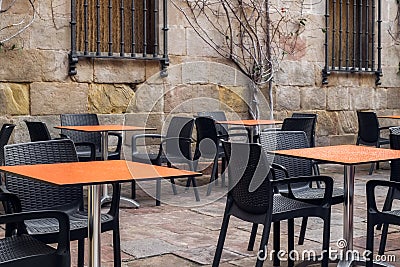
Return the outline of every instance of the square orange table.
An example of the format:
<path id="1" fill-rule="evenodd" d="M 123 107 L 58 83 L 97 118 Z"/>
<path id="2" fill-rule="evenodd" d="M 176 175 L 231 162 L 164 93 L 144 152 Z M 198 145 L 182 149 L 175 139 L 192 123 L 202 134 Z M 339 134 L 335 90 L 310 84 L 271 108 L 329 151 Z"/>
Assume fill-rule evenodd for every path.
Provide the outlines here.
<path id="1" fill-rule="evenodd" d="M 315 160 L 319 160 L 331 163 L 344 165 L 344 189 L 345 193 L 344 204 L 343 231 L 343 238 L 347 243 L 346 250 L 353 250 L 353 221 L 354 199 L 354 187 L 355 165 L 370 163 L 375 162 L 392 160 L 400 158 L 400 150 L 395 150 L 371 147 L 367 146 L 347 145 L 339 145 L 335 146 L 317 147 L 299 149 L 270 151 L 267 153 L 284 156 Z M 351 265 L 351 260 L 349 261 L 343 261 L 339 262 L 338 266 L 347 266 Z"/>
<path id="2" fill-rule="evenodd" d="M 383 115 L 379 116 L 376 117 L 380 118 L 395 119 L 400 119 L 400 115 Z"/>
<path id="3" fill-rule="evenodd" d="M 31 165 L 5 166 L 0 166 L 0 171 L 61 186 L 66 185 L 88 185 L 88 228 L 89 250 L 89 267 L 101 266 L 101 244 L 100 240 L 101 206 L 100 193 L 102 184 L 113 182 L 125 182 L 135 180 L 157 180 L 157 188 L 156 197 L 159 202 L 161 186 L 161 179 L 167 178 L 178 178 L 192 176 L 200 176 L 200 173 L 134 162 L 122 160 L 111 160 L 107 161 L 76 162 L 68 163 L 43 164 Z"/>
<path id="4" fill-rule="evenodd" d="M 235 120 L 221 121 L 217 121 L 217 123 L 222 124 L 241 125 L 250 128 L 250 139 L 252 143 L 254 139 L 254 128 L 260 125 L 267 125 L 282 124 L 283 122 L 284 121 L 274 120 L 265 120 L 257 119 L 259 120 L 254 119 L 251 119 L 247 120 Z"/>
<path id="5" fill-rule="evenodd" d="M 97 132 L 101 133 L 101 139 L 102 159 L 107 161 L 108 157 L 108 133 L 111 131 L 139 131 L 152 130 L 156 130 L 156 128 L 142 127 L 135 126 L 119 125 L 87 125 L 83 126 L 56 126 L 53 128 L 68 130 L 86 132 Z M 108 193 L 108 188 L 106 184 L 103 187 L 103 194 L 101 202 L 104 203 L 111 201 L 111 197 Z M 121 199 L 134 205 L 137 207 L 141 206 L 135 200 L 123 197 Z"/>

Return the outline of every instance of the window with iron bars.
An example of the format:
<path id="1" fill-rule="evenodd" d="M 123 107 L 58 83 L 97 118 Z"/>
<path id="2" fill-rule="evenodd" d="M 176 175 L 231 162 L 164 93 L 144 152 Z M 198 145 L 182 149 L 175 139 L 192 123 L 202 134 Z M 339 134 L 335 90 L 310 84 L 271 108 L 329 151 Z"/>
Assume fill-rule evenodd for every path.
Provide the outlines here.
<path id="1" fill-rule="evenodd" d="M 327 85 L 329 74 L 333 72 L 360 73 L 371 73 L 376 75 L 376 84 L 379 85 L 382 74 L 381 63 L 381 52 L 382 48 L 381 43 L 381 0 L 326 0 L 325 29 L 325 66 L 322 72 L 322 83 Z"/>
<path id="2" fill-rule="evenodd" d="M 169 62 L 167 50 L 167 0 L 71 0 L 71 51 L 69 55 L 69 74 L 74 76 L 77 72 L 76 67 L 79 58 L 96 58 L 154 60 L 160 61 L 162 69 L 161 74 L 166 74 L 165 69 Z M 160 37 L 164 46 L 160 50 Z M 160 5 L 162 5 L 162 12 L 160 12 Z"/>

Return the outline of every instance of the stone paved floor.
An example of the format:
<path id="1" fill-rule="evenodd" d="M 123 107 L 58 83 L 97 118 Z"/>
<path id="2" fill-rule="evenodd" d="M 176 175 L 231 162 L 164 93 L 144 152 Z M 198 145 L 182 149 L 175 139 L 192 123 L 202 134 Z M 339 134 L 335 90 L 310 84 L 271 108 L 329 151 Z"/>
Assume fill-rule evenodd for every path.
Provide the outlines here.
<path id="1" fill-rule="evenodd" d="M 141 205 L 140 209 L 131 208 L 125 203 L 121 203 L 120 219 L 122 259 L 122 266 L 131 267 L 176 267 L 211 266 L 220 227 L 225 204 L 224 192 L 226 188 L 219 186 L 214 187 L 211 196 L 206 197 L 206 186 L 201 187 L 200 194 L 202 199 L 200 203 L 194 201 L 193 190 L 185 191 L 182 186 L 179 190 L 179 194 L 174 196 L 168 182 L 163 185 L 162 199 L 163 205 L 157 208 L 154 201 L 148 194 L 154 194 L 154 182 L 141 183 L 137 199 Z M 254 266 L 256 259 L 256 252 L 246 251 L 251 225 L 232 217 L 229 228 L 220 266 L 224 267 L 243 266 L 241 267 Z M 365 182 L 371 178 L 382 179 L 388 179 L 389 175 L 388 167 L 375 171 L 372 177 L 368 175 L 368 165 L 357 167 L 356 172 L 355 199 L 355 222 L 354 226 L 355 248 L 363 251 L 365 246 L 366 224 L 366 213 Z M 308 225 L 305 244 L 301 246 L 296 245 L 297 251 L 314 250 L 320 253 L 322 236 L 322 221 L 318 219 L 310 219 Z M 386 250 L 387 255 L 396 257 L 396 261 L 390 263 L 395 266 L 400 266 L 400 227 L 393 226 L 390 230 Z M 342 205 L 335 205 L 332 210 L 331 233 L 331 239 L 332 249 L 337 249 L 337 241 L 342 235 Z M 108 233 L 102 233 L 102 258 L 103 266 L 113 266 L 112 259 L 112 235 Z M 320 172 L 334 177 L 337 186 L 343 186 L 343 167 L 332 165 L 323 165 Z M 281 238 L 282 248 L 286 248 L 286 224 L 282 222 L 281 231 Z M 73 258 L 71 263 L 76 264 L 76 244 L 73 244 L 72 249 Z M 123 186 L 123 195 L 129 196 L 129 183 Z M 301 221 L 297 220 L 295 234 L 298 236 Z M 383 202 L 386 193 L 382 192 L 379 196 L 379 201 Z M 379 243 L 379 231 L 376 231 L 376 248 Z M 267 259 L 264 266 L 272 266 L 271 261 Z M 259 235 L 255 248 L 258 248 Z M 286 266 L 284 261 L 280 266 Z"/>

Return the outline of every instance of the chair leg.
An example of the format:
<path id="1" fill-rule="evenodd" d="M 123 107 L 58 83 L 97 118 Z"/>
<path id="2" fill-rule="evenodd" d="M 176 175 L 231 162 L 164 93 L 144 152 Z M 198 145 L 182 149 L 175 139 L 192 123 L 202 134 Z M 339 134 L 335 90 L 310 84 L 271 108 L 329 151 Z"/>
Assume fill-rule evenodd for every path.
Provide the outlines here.
<path id="1" fill-rule="evenodd" d="M 389 190 L 383 206 L 382 211 L 387 211 L 391 210 L 392 206 L 392 202 L 394 197 L 395 191 L 393 188 L 389 188 Z M 382 226 L 382 224 L 378 224 L 377 226 L 377 230 L 381 230 Z"/>
<path id="2" fill-rule="evenodd" d="M 187 180 L 191 180 L 193 185 L 193 188 L 195 196 L 196 201 L 200 201 L 199 193 L 198 191 L 196 178 L 195 177 L 191 177 Z"/>
<path id="3" fill-rule="evenodd" d="M 205 195 L 209 196 L 211 193 L 213 182 L 217 179 L 218 175 L 218 166 L 217 168 L 218 162 L 218 157 L 216 154 L 216 158 L 215 156 L 214 161 L 211 175 L 210 180 L 210 182 L 207 189 L 207 194 Z"/>
<path id="4" fill-rule="evenodd" d="M 269 237 L 270 229 L 270 223 L 265 223 L 260 244 L 259 254 L 258 252 L 257 257 L 256 267 L 262 267 L 265 260 L 266 259 L 268 258 L 267 246 Z"/>
<path id="5" fill-rule="evenodd" d="M 177 195 L 177 190 L 174 178 L 172 178 L 170 179 L 173 192 L 174 195 Z"/>
<path id="6" fill-rule="evenodd" d="M 308 222 L 308 217 L 303 217 L 302 220 L 301 228 L 299 236 L 298 245 L 303 245 L 304 243 L 305 236 L 307 224 Z"/>
<path id="7" fill-rule="evenodd" d="M 387 238 L 388 231 L 389 225 L 389 224 L 384 223 L 383 226 L 381 236 L 380 244 L 378 253 L 379 255 L 383 255 L 384 254 Z"/>
<path id="8" fill-rule="evenodd" d="M 253 251 L 254 247 L 254 245 L 256 237 L 258 226 L 258 224 L 257 223 L 253 223 L 253 224 L 250 237 L 249 241 L 248 248 L 247 250 L 249 251 Z"/>
<path id="9" fill-rule="evenodd" d="M 121 267 L 121 255 L 120 242 L 120 238 L 119 223 L 116 223 L 118 224 L 114 227 L 113 234 L 113 245 L 114 263 L 114 267 Z"/>
<path id="10" fill-rule="evenodd" d="M 136 181 L 133 180 L 131 183 L 131 199 L 135 199 L 136 197 Z"/>
<path id="11" fill-rule="evenodd" d="M 375 163 L 372 163 L 369 171 L 369 175 L 372 175 L 373 171 L 375 167 Z"/>
<path id="12" fill-rule="evenodd" d="M 280 266 L 280 261 L 278 257 L 277 253 L 280 249 L 280 222 L 274 222 L 273 227 L 273 248 L 274 252 L 273 255 L 273 266 Z"/>
<path id="13" fill-rule="evenodd" d="M 366 251 L 369 251 L 368 255 L 365 256 L 367 256 L 366 267 L 372 267 L 373 265 L 373 259 L 374 233 L 374 225 L 372 225 L 369 221 L 369 217 L 367 220 L 367 236 L 366 247 Z"/>
<path id="14" fill-rule="evenodd" d="M 222 185 L 220 186 L 224 187 L 226 186 L 225 175 L 226 163 L 226 159 L 227 158 L 223 157 L 221 163 L 221 177 Z"/>
<path id="15" fill-rule="evenodd" d="M 219 265 L 223 249 L 224 243 L 226 236 L 227 231 L 229 223 L 230 215 L 228 215 L 226 211 L 225 212 L 222 224 L 218 241 L 216 251 L 215 253 L 213 262 L 212 267 L 218 267 Z"/>
<path id="16" fill-rule="evenodd" d="M 329 261 L 329 254 L 328 254 L 330 243 L 330 217 L 331 211 L 329 211 L 329 212 L 325 219 L 324 219 L 323 238 L 323 243 L 322 252 L 323 250 L 322 256 L 323 256 L 321 264 L 322 267 L 328 267 Z"/>
<path id="17" fill-rule="evenodd" d="M 84 239 L 79 239 L 78 242 L 78 261 L 77 266 L 80 267 L 84 267 L 84 257 L 85 243 Z"/>
<path id="18" fill-rule="evenodd" d="M 292 258 L 294 249 L 294 219 L 288 219 L 288 257 L 288 267 L 293 267 L 294 265 L 294 260 L 296 260 Z"/>

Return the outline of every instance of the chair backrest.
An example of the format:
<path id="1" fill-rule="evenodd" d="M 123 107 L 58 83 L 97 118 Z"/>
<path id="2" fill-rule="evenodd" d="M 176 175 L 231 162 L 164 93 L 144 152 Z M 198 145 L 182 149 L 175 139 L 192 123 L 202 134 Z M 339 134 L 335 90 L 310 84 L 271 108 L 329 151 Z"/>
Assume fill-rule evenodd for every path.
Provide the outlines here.
<path id="1" fill-rule="evenodd" d="M 216 125 L 214 119 L 207 117 L 198 117 L 195 121 L 197 134 L 196 143 L 196 153 L 195 157 L 197 158 L 201 155 L 202 157 L 209 158 L 214 158 L 218 150 L 219 141 L 218 140 Z"/>
<path id="2" fill-rule="evenodd" d="M 17 195 L 21 201 L 22 209 L 24 211 L 50 209 L 56 209 L 59 207 L 83 205 L 83 191 L 82 186 L 57 186 L 27 178 L 24 178 L 11 175 L 6 175 L 6 188 L 11 192 Z M 52 163 L 73 162 L 78 161 L 75 147 L 72 141 L 68 139 L 62 139 L 58 140 L 54 140 L 35 142 L 7 145 L 4 149 L 5 155 L 5 165 L 11 166 L 18 165 L 27 165 Z"/>
<path id="3" fill-rule="evenodd" d="M 305 159 L 267 154 L 268 151 L 280 150 L 293 149 L 308 148 L 309 147 L 307 138 L 305 133 L 301 131 L 269 131 L 263 132 L 260 135 L 261 144 L 264 152 L 269 160 L 270 161 L 279 164 L 286 168 L 289 174 L 289 177 L 306 176 L 312 175 L 312 161 Z M 284 174 L 278 170 L 274 176 L 278 179 L 284 178 Z M 296 187 L 302 187 L 307 184 L 296 183 Z"/>
<path id="4" fill-rule="evenodd" d="M 293 117 L 291 118 L 285 118 L 282 125 L 281 130 L 284 131 L 302 131 L 306 133 L 307 139 L 310 146 L 311 147 L 315 146 L 315 139 L 314 141 L 315 134 L 315 130 L 316 118 L 314 117 Z"/>
<path id="5" fill-rule="evenodd" d="M 378 142 L 379 138 L 379 122 L 377 116 L 375 112 L 365 112 L 357 111 L 358 123 L 359 128 L 358 131 L 357 144 L 360 144 L 359 143 L 368 145 L 369 144 L 374 145 Z"/>
<path id="6" fill-rule="evenodd" d="M 389 127 L 390 135 L 389 134 L 390 141 L 390 148 L 393 149 L 400 150 L 400 127 L 391 127 L 390 129 Z M 397 160 L 391 160 L 390 165 L 391 166 L 390 171 L 391 171 L 390 176 L 390 180 L 393 181 L 400 182 L 400 159 L 395 159 Z"/>
<path id="7" fill-rule="evenodd" d="M 99 125 L 99 121 L 96 114 L 90 114 L 87 113 L 83 114 L 60 114 L 61 126 L 76 126 L 95 125 Z M 96 132 L 85 132 L 66 130 L 61 130 L 61 133 L 68 136 L 72 140 L 75 142 L 90 142 L 95 144 L 96 148 L 101 149 L 101 134 Z"/>
<path id="8" fill-rule="evenodd" d="M 228 164 L 228 176 L 229 186 L 228 197 L 231 197 L 236 205 L 241 209 L 249 213 L 257 214 L 261 214 L 270 212 L 272 208 L 272 203 L 273 191 L 271 187 L 272 173 L 270 171 L 270 167 L 260 145 L 255 143 L 239 143 L 223 142 L 223 146 Z"/>
<path id="9" fill-rule="evenodd" d="M 316 126 L 317 122 L 318 114 L 314 113 L 293 113 L 292 116 L 292 118 L 300 118 L 305 117 L 314 118 L 314 122 L 312 128 L 312 133 L 310 141 L 310 147 L 315 147 Z"/>
<path id="10" fill-rule="evenodd" d="M 167 157 L 174 157 L 185 158 L 191 160 L 192 156 L 191 149 L 191 141 L 193 130 L 194 124 L 194 120 L 193 118 L 174 116 L 171 120 L 167 130 L 166 137 L 165 148 L 164 150 Z"/>
<path id="11" fill-rule="evenodd" d="M 224 111 L 208 111 L 204 112 L 199 112 L 196 114 L 200 117 L 209 117 L 215 120 L 216 121 L 226 121 L 227 119 Z M 228 125 L 224 124 L 216 124 L 216 129 L 219 135 L 228 135 Z"/>
<path id="12" fill-rule="evenodd" d="M 4 146 L 7 145 L 7 144 L 16 125 L 12 124 L 6 124 L 8 123 L 4 124 L 3 125 L 0 131 L 0 164 L 3 165 L 4 165 Z"/>
<path id="13" fill-rule="evenodd" d="M 45 123 L 44 122 L 34 121 L 28 121 L 24 120 L 27 126 L 31 141 L 31 142 L 44 141 L 51 140 L 51 136 Z"/>

